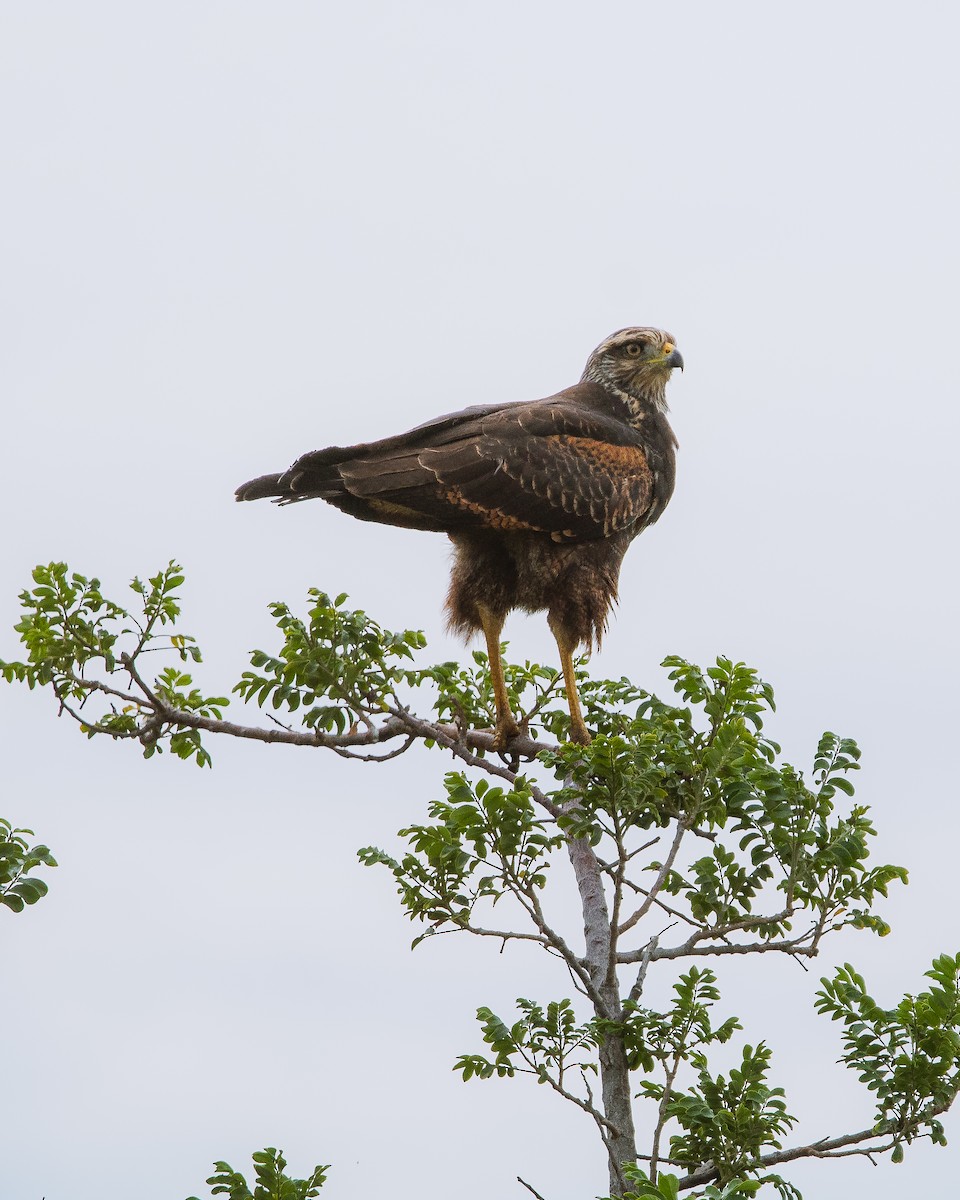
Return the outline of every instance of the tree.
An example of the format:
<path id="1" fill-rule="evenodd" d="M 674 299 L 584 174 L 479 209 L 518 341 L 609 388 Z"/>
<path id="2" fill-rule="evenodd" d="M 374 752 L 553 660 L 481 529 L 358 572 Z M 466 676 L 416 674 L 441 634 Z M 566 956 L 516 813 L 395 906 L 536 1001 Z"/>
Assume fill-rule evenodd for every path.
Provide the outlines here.
<path id="1" fill-rule="evenodd" d="M 147 759 L 165 750 L 208 767 L 210 734 L 313 747 L 348 757 L 387 761 L 419 744 L 449 753 L 456 761 L 426 819 L 400 830 L 407 849 L 399 856 L 366 846 L 360 860 L 392 872 L 403 909 L 420 930 L 413 945 L 445 932 L 536 944 L 556 960 L 575 995 L 542 1001 L 521 998 L 511 1019 L 478 1009 L 484 1051 L 462 1054 L 455 1066 L 465 1080 L 529 1075 L 588 1116 L 607 1151 L 610 1193 L 617 1197 L 750 1195 L 767 1185 L 786 1198 L 800 1195 L 775 1169 L 799 1158 L 889 1154 L 895 1162 L 917 1138 L 945 1144 L 941 1118 L 960 1090 L 960 955 L 940 955 L 931 966 L 927 989 L 887 1009 L 872 999 L 861 976 L 849 964 L 822 981 L 816 1007 L 844 1027 L 842 1058 L 876 1096 L 875 1122 L 868 1128 L 786 1144 L 796 1122 L 772 1076 L 772 1051 L 764 1040 L 743 1044 L 733 1069 L 717 1070 L 717 1050 L 742 1031 L 737 1017 L 721 1015 L 717 975 L 701 959 L 780 954 L 800 961 L 815 958 L 824 939 L 850 928 L 889 932 L 875 906 L 906 870 L 868 862 L 873 827 L 866 807 L 853 801 L 859 751 L 853 740 L 825 732 L 808 776 L 783 761 L 763 725 L 774 706 L 773 691 L 751 668 L 722 658 L 705 670 L 676 657 L 664 661 L 678 698 L 666 702 L 626 680 L 591 680 L 581 671 L 581 694 L 594 742 L 587 748 L 564 742 L 568 720 L 554 671 L 533 663 L 508 665 L 507 682 L 523 728 L 502 756 L 493 753 L 493 697 L 484 654 L 474 654 L 472 664 L 415 665 L 425 640 L 417 631 L 390 632 L 339 598 L 312 589 L 305 617 L 279 602 L 271 607 L 283 642 L 274 654 L 255 650 L 233 693 L 271 714 L 268 727 L 225 720 L 229 697 L 201 692 L 186 668 L 202 660 L 195 640 L 176 630 L 183 573 L 174 562 L 146 582 L 134 578 L 136 614 L 104 596 L 98 582 L 58 564 L 37 568 L 17 626 L 27 657 L 0 665 L 5 680 L 47 687 L 87 736 L 139 742 Z M 671 1004 L 659 1011 L 644 1002 L 648 973 L 662 964 L 680 966 Z M 559 929 L 551 913 L 555 888 L 576 887 L 584 932 Z M 175 663 L 148 674 L 143 655 L 160 649 L 172 654 Z M 413 699 L 426 696 L 433 710 L 429 718 L 413 712 Z"/>

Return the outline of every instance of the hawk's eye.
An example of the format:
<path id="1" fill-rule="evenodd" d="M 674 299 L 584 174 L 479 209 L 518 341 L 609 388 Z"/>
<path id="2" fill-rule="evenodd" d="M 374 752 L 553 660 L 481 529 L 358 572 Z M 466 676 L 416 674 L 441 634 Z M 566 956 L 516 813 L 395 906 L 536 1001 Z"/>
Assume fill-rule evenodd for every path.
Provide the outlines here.
<path id="1" fill-rule="evenodd" d="M 637 357 L 641 355 L 643 351 L 643 347 L 642 343 L 636 342 L 625 343 L 624 350 L 627 355 L 631 357 Z"/>

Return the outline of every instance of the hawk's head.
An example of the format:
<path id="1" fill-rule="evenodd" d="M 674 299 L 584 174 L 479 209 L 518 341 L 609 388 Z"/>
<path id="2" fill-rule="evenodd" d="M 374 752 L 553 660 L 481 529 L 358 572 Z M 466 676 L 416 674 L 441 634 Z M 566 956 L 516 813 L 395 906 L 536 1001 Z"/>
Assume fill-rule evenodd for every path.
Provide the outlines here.
<path id="1" fill-rule="evenodd" d="M 628 402 L 644 401 L 652 404 L 662 411 L 666 409 L 665 386 L 674 367 L 683 368 L 683 359 L 675 347 L 675 338 L 665 330 L 643 327 L 621 329 L 606 339 L 592 352 L 581 379 L 602 385 Z"/>

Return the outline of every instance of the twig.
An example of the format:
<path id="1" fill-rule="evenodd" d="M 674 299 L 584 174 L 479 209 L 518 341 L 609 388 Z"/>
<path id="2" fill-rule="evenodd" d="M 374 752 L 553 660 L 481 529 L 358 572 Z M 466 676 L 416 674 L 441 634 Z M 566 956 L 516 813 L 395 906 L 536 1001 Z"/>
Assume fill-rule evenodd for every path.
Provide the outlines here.
<path id="1" fill-rule="evenodd" d="M 619 932 L 619 922 L 623 899 L 623 885 L 627 867 L 627 861 L 623 833 L 617 808 L 613 805 L 611 809 L 612 825 L 612 833 L 617 850 L 617 858 L 615 868 L 611 876 L 613 884 L 613 893 L 610 917 L 609 961 L 608 972 L 610 976 L 615 975 Z M 603 872 L 603 865 L 597 857 L 598 868 Z"/>
<path id="2" fill-rule="evenodd" d="M 288 732 L 292 732 L 292 726 L 279 720 L 274 714 L 266 714 L 268 720 L 278 727 L 287 730 Z"/>
<path id="3" fill-rule="evenodd" d="M 627 854 L 623 855 L 623 863 L 628 862 L 637 855 L 657 844 L 661 840 L 659 835 L 653 837 Z M 609 873 L 615 869 L 613 864 L 598 859 L 602 868 Z"/>
<path id="4" fill-rule="evenodd" d="M 417 739 L 410 734 L 401 746 L 383 755 L 357 753 L 347 748 L 341 747 L 332 747 L 335 753 L 342 757 L 365 762 L 384 762 L 398 757 L 410 749 Z"/>
<path id="5" fill-rule="evenodd" d="M 137 683 L 147 699 L 155 708 L 166 707 L 165 703 L 155 694 L 138 673 L 133 656 L 125 653 L 120 655 L 120 662 L 133 680 Z"/>
<path id="6" fill-rule="evenodd" d="M 525 933 L 510 931 L 488 929 L 470 924 L 459 926 L 457 930 L 449 930 L 443 932 L 457 932 L 461 931 L 484 937 L 492 937 L 500 939 L 504 942 L 511 940 L 518 940 L 533 941 L 546 947 L 554 948 L 549 938 L 541 934 Z"/>
<path id="7" fill-rule="evenodd" d="M 563 937 L 547 923 L 539 898 L 535 890 L 531 888 L 522 894 L 529 902 L 531 915 L 534 922 L 565 962 L 569 971 L 580 981 L 585 993 L 595 1005 L 600 1003 L 600 996 L 595 986 L 588 967 L 587 960 L 576 955 Z"/>
<path id="8" fill-rule="evenodd" d="M 528 1183 L 519 1176 L 517 1176 L 517 1181 L 529 1191 L 538 1200 L 545 1200 L 545 1198 Z"/>
<path id="9" fill-rule="evenodd" d="M 658 896 L 653 896 L 653 903 L 666 914 L 683 921 L 699 930 L 705 927 L 688 915 L 669 905 Z M 650 892 L 629 878 L 625 878 L 623 883 L 638 895 L 649 896 Z"/>
<path id="10" fill-rule="evenodd" d="M 642 994 L 644 983 L 651 958 L 657 948 L 659 941 L 659 935 L 653 935 L 645 947 L 638 976 L 629 994 L 628 1000 L 636 1004 Z"/>
<path id="11" fill-rule="evenodd" d="M 540 1080 L 546 1083 L 562 1097 L 572 1103 L 591 1116 L 596 1124 L 603 1140 L 609 1151 L 609 1134 L 617 1134 L 616 1126 L 601 1112 L 592 1103 L 592 1090 L 590 1093 L 591 1101 L 585 1100 L 570 1091 L 551 1076 L 534 1068 L 530 1073 L 537 1075 Z"/>
<path id="12" fill-rule="evenodd" d="M 527 726 L 532 718 L 538 714 L 552 693 L 559 693 L 559 684 L 562 679 L 562 675 L 558 672 L 541 693 L 533 707 L 527 712 L 521 716 L 520 721 L 521 726 Z"/>
<path id="13" fill-rule="evenodd" d="M 143 697 L 124 692 L 95 680 L 90 680 L 66 671 L 63 676 L 73 684 L 80 687 L 89 692 L 99 692 L 141 707 L 145 704 Z"/>
<path id="14" fill-rule="evenodd" d="M 618 929 L 619 934 L 625 933 L 642 919 L 656 900 L 657 894 L 664 884 L 676 858 L 684 835 L 687 831 L 687 825 L 682 821 L 678 821 L 676 834 L 666 859 L 661 866 L 657 876 L 647 894 L 647 898 L 641 905 Z"/>

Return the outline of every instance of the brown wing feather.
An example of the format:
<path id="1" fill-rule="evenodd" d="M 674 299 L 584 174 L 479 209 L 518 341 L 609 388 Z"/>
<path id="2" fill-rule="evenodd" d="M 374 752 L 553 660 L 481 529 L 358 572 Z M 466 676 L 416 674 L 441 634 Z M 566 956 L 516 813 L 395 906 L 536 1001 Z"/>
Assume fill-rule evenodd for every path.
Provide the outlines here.
<path id="1" fill-rule="evenodd" d="M 349 448 L 334 447 L 302 456 L 283 476 L 262 478 L 237 490 L 239 499 L 273 495 L 283 502 L 318 496 L 361 519 L 448 532 L 474 528 L 541 531 L 563 542 L 599 539 L 644 523 L 654 499 L 655 476 L 642 436 L 622 419 L 595 403 L 593 390 L 582 385 L 546 401 L 474 409 L 440 418 L 403 435 Z"/>
<path id="2" fill-rule="evenodd" d="M 499 530 L 522 529 L 547 532 L 559 540 L 586 540 L 605 537 L 640 522 L 650 506 L 653 478 L 643 446 L 636 444 L 619 445 L 594 437 L 554 432 L 532 436 L 515 414 L 505 421 L 500 413 L 490 433 L 486 422 L 447 445 L 353 460 L 339 467 L 343 487 L 351 496 L 412 509 L 446 531 L 481 526 Z M 550 428 L 579 426 L 566 412 L 564 421 L 551 421 Z"/>

